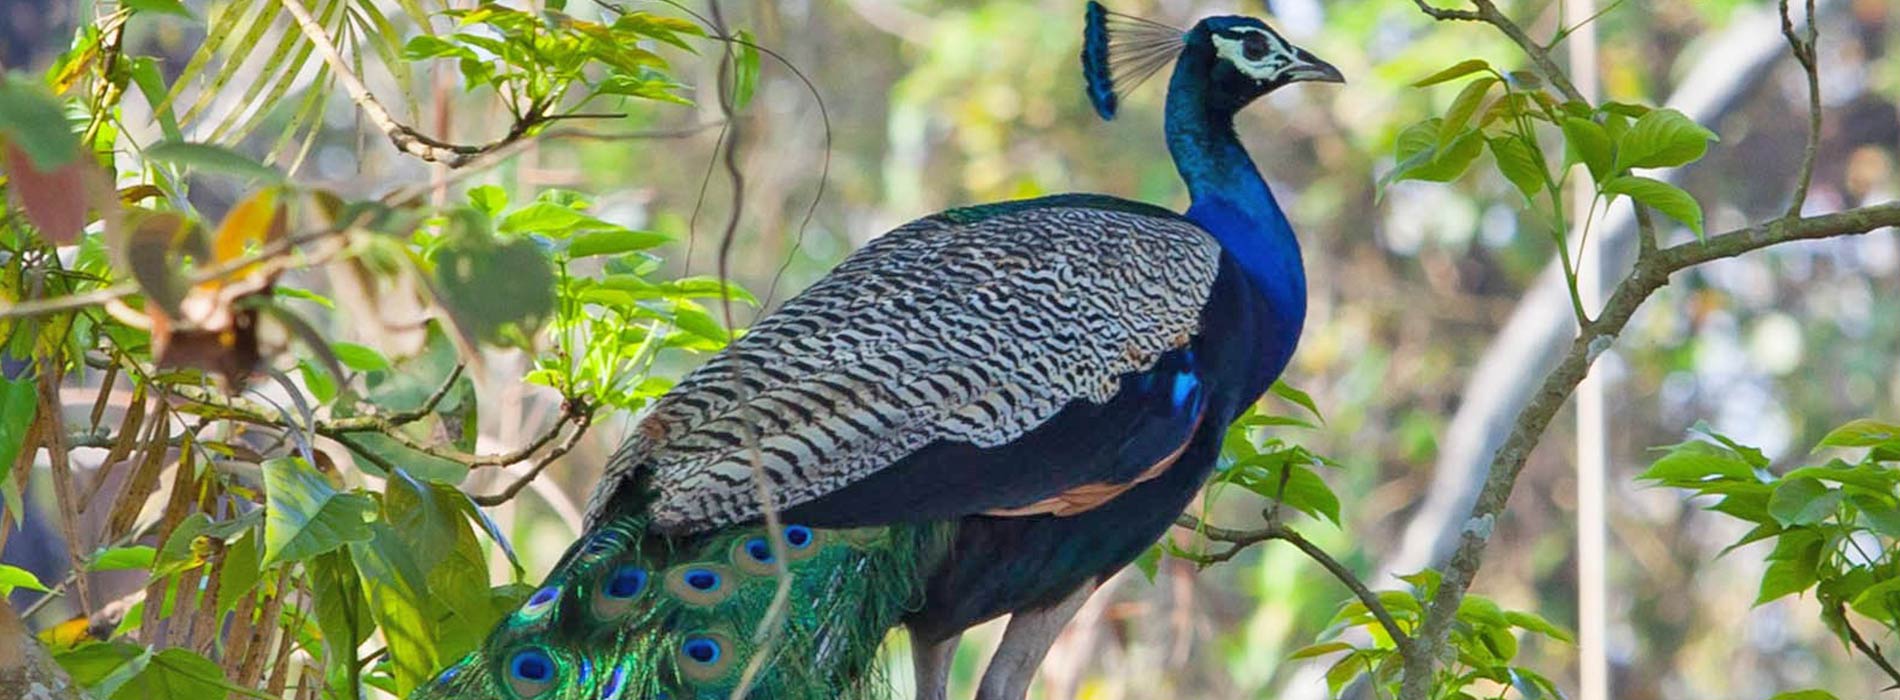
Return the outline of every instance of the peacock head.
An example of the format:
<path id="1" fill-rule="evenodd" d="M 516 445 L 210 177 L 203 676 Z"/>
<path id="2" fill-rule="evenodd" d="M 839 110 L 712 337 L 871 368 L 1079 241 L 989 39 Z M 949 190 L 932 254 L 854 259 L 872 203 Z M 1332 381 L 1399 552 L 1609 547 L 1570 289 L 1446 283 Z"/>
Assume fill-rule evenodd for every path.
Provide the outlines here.
<path id="1" fill-rule="evenodd" d="M 1308 51 L 1292 44 L 1259 19 L 1243 16 L 1221 16 L 1206 18 L 1185 31 L 1138 17 L 1111 12 L 1093 0 L 1087 6 L 1083 64 L 1092 103 L 1103 119 L 1113 119 L 1122 96 L 1172 61 L 1178 60 L 1173 89 L 1200 98 L 1211 112 L 1232 114 L 1256 99 L 1295 82 L 1345 82 L 1339 70 Z"/>

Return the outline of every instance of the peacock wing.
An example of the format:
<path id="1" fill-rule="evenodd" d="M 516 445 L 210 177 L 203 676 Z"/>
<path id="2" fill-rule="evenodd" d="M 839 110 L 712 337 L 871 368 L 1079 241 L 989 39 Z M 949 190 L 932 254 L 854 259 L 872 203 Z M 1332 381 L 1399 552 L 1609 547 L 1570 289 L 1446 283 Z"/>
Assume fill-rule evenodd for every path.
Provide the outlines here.
<path id="1" fill-rule="evenodd" d="M 1218 270 L 1219 246 L 1205 231 L 1168 210 L 1107 197 L 1072 195 L 954 210 L 918 220 L 871 241 L 821 280 L 766 317 L 659 400 L 611 461 L 589 504 L 590 522 L 596 519 L 638 477 L 655 496 L 649 511 L 661 530 L 692 533 L 761 516 L 753 465 L 763 466 L 774 509 L 787 509 L 836 491 L 934 443 L 997 447 L 1018 439 L 1074 402 L 1107 403 L 1120 389 L 1123 376 L 1147 369 L 1195 335 Z"/>

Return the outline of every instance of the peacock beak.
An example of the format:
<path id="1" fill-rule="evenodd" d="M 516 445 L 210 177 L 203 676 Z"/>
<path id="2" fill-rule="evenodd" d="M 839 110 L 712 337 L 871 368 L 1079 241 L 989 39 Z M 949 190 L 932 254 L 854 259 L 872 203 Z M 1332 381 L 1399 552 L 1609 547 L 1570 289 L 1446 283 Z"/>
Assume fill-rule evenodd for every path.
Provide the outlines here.
<path id="1" fill-rule="evenodd" d="M 1295 53 L 1298 62 L 1286 72 L 1288 82 L 1302 82 L 1345 83 L 1344 75 L 1337 68 L 1302 49 L 1296 49 Z"/>

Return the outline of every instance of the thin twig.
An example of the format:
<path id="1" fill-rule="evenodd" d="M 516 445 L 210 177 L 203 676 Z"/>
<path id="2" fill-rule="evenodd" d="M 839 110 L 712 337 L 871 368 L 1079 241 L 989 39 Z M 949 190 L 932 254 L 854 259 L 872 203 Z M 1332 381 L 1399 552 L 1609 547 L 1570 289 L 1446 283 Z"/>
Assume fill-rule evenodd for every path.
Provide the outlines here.
<path id="1" fill-rule="evenodd" d="M 1782 31 L 1794 56 L 1804 71 L 1808 89 L 1808 132 L 1801 165 L 1786 216 L 1791 218 L 1800 216 L 1804 207 L 1811 187 L 1822 129 L 1822 110 L 1817 56 L 1818 30 L 1814 0 L 1806 0 L 1806 37 L 1796 33 L 1790 14 L 1789 0 L 1780 0 L 1779 9 Z"/>
<path id="2" fill-rule="evenodd" d="M 1318 563 L 1353 592 L 1375 617 L 1391 638 L 1402 656 L 1409 654 L 1412 647 L 1412 640 L 1390 613 L 1378 596 L 1352 571 L 1328 553 L 1277 519 L 1270 518 L 1265 527 L 1252 530 L 1235 530 L 1205 523 L 1192 515 L 1183 514 L 1176 520 L 1176 525 L 1194 531 L 1211 540 L 1229 544 L 1227 550 L 1207 556 L 1204 563 L 1226 562 L 1242 550 L 1259 543 L 1275 540 L 1287 542 Z"/>
<path id="3" fill-rule="evenodd" d="M 1588 102 L 1552 57 L 1546 47 L 1533 39 L 1490 0 L 1471 0 L 1475 10 L 1455 10 L 1437 7 L 1429 4 L 1424 0 L 1413 0 L 1421 11 L 1439 21 L 1459 21 L 1478 22 L 1491 25 L 1520 47 L 1531 59 L 1539 74 L 1568 100 L 1578 102 Z"/>
<path id="4" fill-rule="evenodd" d="M 1859 633 L 1845 617 L 1845 612 L 1837 602 L 1835 611 L 1848 635 L 1850 643 L 1857 649 L 1871 660 L 1874 664 L 1895 681 L 1895 687 L 1900 687 L 1900 671 L 1886 659 L 1879 648 L 1871 644 L 1863 637 Z"/>
<path id="5" fill-rule="evenodd" d="M 576 402 L 571 404 L 562 421 L 557 421 L 557 426 L 566 420 L 566 416 L 572 416 L 576 427 L 565 440 L 542 456 L 530 470 L 501 491 L 496 494 L 470 497 L 479 506 L 496 506 L 513 499 L 541 473 L 549 465 L 573 449 L 578 443 L 590 425 L 594 414 L 593 410 L 580 407 Z"/>

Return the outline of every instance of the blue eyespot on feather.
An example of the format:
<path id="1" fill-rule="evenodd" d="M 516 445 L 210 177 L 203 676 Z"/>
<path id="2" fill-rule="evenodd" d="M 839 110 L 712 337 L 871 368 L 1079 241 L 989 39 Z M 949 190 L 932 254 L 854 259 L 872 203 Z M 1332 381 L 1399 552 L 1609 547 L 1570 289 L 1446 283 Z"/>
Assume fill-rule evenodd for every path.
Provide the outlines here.
<path id="1" fill-rule="evenodd" d="M 755 537 L 746 541 L 744 545 L 747 555 L 757 562 L 762 563 L 771 563 L 773 559 L 771 546 L 764 537 Z"/>
<path id="2" fill-rule="evenodd" d="M 715 591 L 720 587 L 721 579 L 717 573 L 706 569 L 692 569 L 684 573 L 684 579 L 687 585 L 696 590 L 705 592 Z"/>
<path id="3" fill-rule="evenodd" d="M 509 668 L 511 676 L 515 679 L 532 682 L 546 682 L 552 679 L 554 674 L 554 662 L 543 650 L 530 648 L 519 651 L 511 659 Z"/>
<path id="4" fill-rule="evenodd" d="M 509 660 L 507 668 L 508 676 L 507 680 L 510 687 L 518 697 L 529 698 L 538 696 L 553 688 L 557 672 L 556 661 L 540 648 L 527 648 L 516 652 Z"/>
<path id="5" fill-rule="evenodd" d="M 648 572 L 639 566 L 628 564 L 617 568 L 605 587 L 605 594 L 610 597 L 618 599 L 627 599 L 635 597 L 645 590 L 648 580 Z"/>
<path id="6" fill-rule="evenodd" d="M 707 637 L 690 637 L 682 644 L 681 651 L 688 658 L 698 663 L 710 665 L 718 661 L 722 653 L 722 649 L 717 641 Z"/>
<path id="7" fill-rule="evenodd" d="M 524 619 L 535 619 L 543 616 L 549 612 L 560 597 L 561 589 L 557 586 L 547 586 L 535 591 L 521 608 L 518 614 Z"/>
<path id="8" fill-rule="evenodd" d="M 803 549 L 811 545 L 814 534 L 810 528 L 798 525 L 791 525 L 784 528 L 784 537 L 787 544 L 794 549 Z"/>
<path id="9" fill-rule="evenodd" d="M 1106 8 L 1099 3 L 1091 1 L 1086 6 L 1084 42 L 1081 58 L 1088 96 L 1098 115 L 1105 120 L 1112 120 L 1115 116 L 1118 105 L 1110 63 L 1109 36 Z"/>

